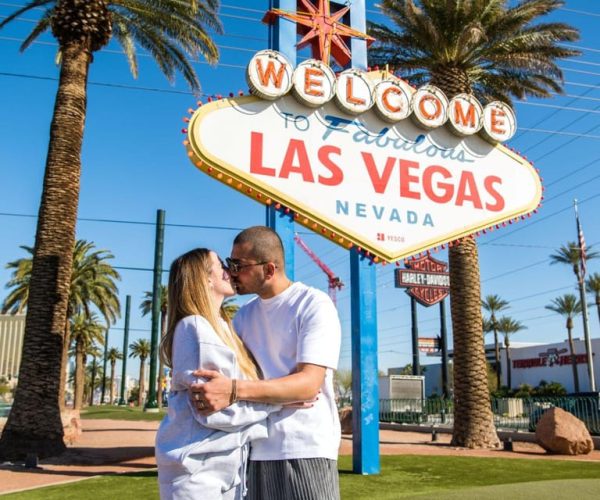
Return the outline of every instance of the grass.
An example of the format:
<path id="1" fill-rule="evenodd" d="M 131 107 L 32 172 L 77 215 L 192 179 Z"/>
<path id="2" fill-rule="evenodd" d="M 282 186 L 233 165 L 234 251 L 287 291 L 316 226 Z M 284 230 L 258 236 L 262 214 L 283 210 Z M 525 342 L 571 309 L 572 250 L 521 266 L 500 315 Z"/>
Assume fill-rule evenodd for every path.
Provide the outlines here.
<path id="1" fill-rule="evenodd" d="M 144 412 L 140 407 L 123 407 L 107 405 L 88 407 L 81 411 L 81 419 L 102 419 L 127 420 L 161 421 L 167 410 L 161 410 L 157 413 L 150 413 Z"/>
<path id="2" fill-rule="evenodd" d="M 529 498 L 572 498 L 575 494 L 578 499 L 596 498 L 600 487 L 600 463 L 550 460 L 423 456 L 381 456 L 382 475 L 360 476 L 351 473 L 351 457 L 344 456 L 339 461 L 341 495 L 343 499 L 362 500 L 382 500 L 402 498 L 447 498 L 451 499 L 506 498 L 513 500 Z M 158 499 L 156 471 L 146 471 L 132 474 L 105 476 L 60 486 L 47 487 L 26 492 L 7 495 L 2 498 L 20 500 L 76 500 L 82 500 L 103 498 Z"/>

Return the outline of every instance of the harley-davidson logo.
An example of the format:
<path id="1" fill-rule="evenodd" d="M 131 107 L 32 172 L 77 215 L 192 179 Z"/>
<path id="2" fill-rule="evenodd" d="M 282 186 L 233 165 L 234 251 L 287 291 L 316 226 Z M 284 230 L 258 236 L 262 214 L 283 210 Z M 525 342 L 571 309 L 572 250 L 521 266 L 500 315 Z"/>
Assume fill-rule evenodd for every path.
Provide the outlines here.
<path id="1" fill-rule="evenodd" d="M 407 288 L 407 293 L 413 297 L 424 306 L 429 307 L 439 302 L 449 295 L 450 278 L 447 270 L 448 264 L 427 255 L 406 264 L 408 269 L 396 269 L 395 274 L 395 287 Z"/>

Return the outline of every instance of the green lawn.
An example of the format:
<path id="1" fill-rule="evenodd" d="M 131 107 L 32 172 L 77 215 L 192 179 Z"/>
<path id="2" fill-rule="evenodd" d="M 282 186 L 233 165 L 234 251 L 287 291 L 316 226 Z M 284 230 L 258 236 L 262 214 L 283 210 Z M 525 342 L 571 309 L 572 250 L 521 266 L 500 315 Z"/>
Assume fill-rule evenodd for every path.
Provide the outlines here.
<path id="1" fill-rule="evenodd" d="M 162 420 L 167 410 L 162 410 L 158 413 L 148 413 L 137 407 L 123 407 L 107 405 L 88 407 L 81 411 L 81 419 L 102 419 L 125 420 L 135 420 L 158 421 Z"/>
<path id="2" fill-rule="evenodd" d="M 600 463 L 546 460 L 424 456 L 382 456 L 382 474 L 375 476 L 358 476 L 351 473 L 351 457 L 341 457 L 339 465 L 342 499 L 363 500 L 380 500 L 414 497 L 420 499 L 432 498 L 467 499 L 491 498 L 516 500 L 522 498 L 576 498 L 580 500 L 597 497 L 600 490 Z M 155 470 L 132 474 L 101 477 L 64 485 L 44 488 L 5 496 L 6 499 L 33 499 L 96 500 L 103 498 L 158 499 L 158 491 Z"/>

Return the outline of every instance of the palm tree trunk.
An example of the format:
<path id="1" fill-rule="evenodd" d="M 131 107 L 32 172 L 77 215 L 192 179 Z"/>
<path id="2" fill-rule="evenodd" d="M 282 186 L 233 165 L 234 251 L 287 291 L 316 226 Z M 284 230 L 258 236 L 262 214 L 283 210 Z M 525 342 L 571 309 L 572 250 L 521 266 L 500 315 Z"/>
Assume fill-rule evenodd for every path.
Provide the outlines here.
<path id="1" fill-rule="evenodd" d="M 451 313 L 454 343 L 454 372 L 455 419 L 452 441 L 452 445 L 473 448 L 497 447 L 500 443 L 494 423 L 487 377 L 487 363 L 484 346 L 483 325 L 481 310 L 480 275 L 477 245 L 472 237 L 465 237 L 460 244 L 449 247 L 449 258 Z M 442 67 L 431 73 L 431 83 L 438 86 L 450 98 L 460 93 L 471 93 L 470 77 L 462 68 Z"/>
<path id="2" fill-rule="evenodd" d="M 111 365 L 110 386 L 110 399 L 109 404 L 113 405 L 114 397 L 114 389 L 115 369 L 116 361 L 111 361 Z"/>
<path id="3" fill-rule="evenodd" d="M 568 340 L 569 344 L 571 361 L 573 373 L 574 389 L 576 393 L 580 392 L 578 373 L 574 343 L 572 335 L 572 328 L 567 327 L 568 333 Z"/>
<path id="4" fill-rule="evenodd" d="M 496 447 L 499 443 L 494 424 L 487 378 L 487 365 L 485 357 L 481 305 L 479 266 L 477 247 L 473 238 L 465 238 L 460 245 L 453 245 L 449 250 L 451 311 L 453 327 L 454 349 L 454 385 L 455 415 L 452 445 L 473 448 Z"/>
<path id="5" fill-rule="evenodd" d="M 94 391 L 96 375 L 96 371 L 97 365 L 95 356 L 93 356 L 92 361 L 92 367 L 91 376 L 90 387 L 89 402 L 89 406 L 93 406 L 94 404 Z"/>
<path id="6" fill-rule="evenodd" d="M 512 378 L 511 361 L 510 348 L 510 344 L 508 340 L 508 337 L 506 337 L 505 342 L 506 353 L 507 373 L 507 385 L 509 390 L 512 389 Z"/>
<path id="7" fill-rule="evenodd" d="M 144 387 L 145 367 L 145 360 L 141 359 L 140 364 L 140 374 L 139 385 L 138 402 L 138 406 L 142 408 L 143 398 Z"/>
<path id="8" fill-rule="evenodd" d="M 157 386 L 157 404 L 158 408 L 162 408 L 163 404 L 163 396 L 162 383 L 164 375 L 164 364 L 160 355 L 159 356 L 159 366 Z M 161 343 L 166 331 L 166 310 L 161 310 Z"/>
<path id="9" fill-rule="evenodd" d="M 494 332 L 495 354 L 495 360 L 496 382 L 496 389 L 499 390 L 501 386 L 501 377 L 500 354 L 500 350 L 498 340 L 498 332 L 494 327 L 493 334 Z"/>
<path id="10" fill-rule="evenodd" d="M 71 276 L 75 229 L 80 188 L 81 150 L 86 110 L 86 87 L 91 54 L 78 44 L 72 43 L 62 48 L 62 64 L 50 134 L 41 204 L 39 212 L 30 284 L 23 350 L 18 386 L 12 409 L 0 440 L 0 458 L 6 460 L 23 458 L 28 453 L 35 453 L 40 457 L 55 456 L 65 451 L 63 427 L 61 417 L 60 389 L 63 367 L 62 353 Z"/>
<path id="11" fill-rule="evenodd" d="M 76 360 L 74 384 L 74 409 L 81 409 L 83 404 L 85 380 L 85 356 L 84 347 L 81 341 L 78 338 L 76 345 Z"/>
<path id="12" fill-rule="evenodd" d="M 61 412 L 65 410 L 65 398 L 67 379 L 68 356 L 70 344 L 70 312 L 68 307 L 67 309 L 67 316 L 65 324 L 62 350 L 61 363 L 62 370 L 61 371 L 61 376 L 59 388 L 60 391 L 59 396 L 59 403 Z"/>
<path id="13" fill-rule="evenodd" d="M 600 294 L 596 294 L 595 301 L 596 303 L 599 320 L 600 323 Z"/>

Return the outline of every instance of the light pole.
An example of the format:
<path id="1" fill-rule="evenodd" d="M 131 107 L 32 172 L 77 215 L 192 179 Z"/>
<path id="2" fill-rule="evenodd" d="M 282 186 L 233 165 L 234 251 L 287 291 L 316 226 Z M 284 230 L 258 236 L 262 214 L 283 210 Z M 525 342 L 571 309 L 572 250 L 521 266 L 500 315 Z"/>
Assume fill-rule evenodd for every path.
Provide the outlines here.
<path id="1" fill-rule="evenodd" d="M 128 353 L 128 344 L 129 330 L 130 314 L 131 296 L 127 294 L 126 298 L 125 313 L 125 317 L 123 347 L 123 359 L 121 380 L 121 384 L 119 406 L 124 406 L 128 403 L 125 398 L 126 384 L 126 372 Z"/>
<path id="2" fill-rule="evenodd" d="M 160 314 L 160 289 L 161 285 L 164 236 L 165 210 L 159 209 L 157 213 L 154 266 L 153 279 L 152 306 L 152 322 L 151 341 L 150 364 L 148 395 L 145 408 L 145 411 L 155 413 L 159 411 L 158 407 L 156 387 L 157 383 L 157 360 Z"/>

